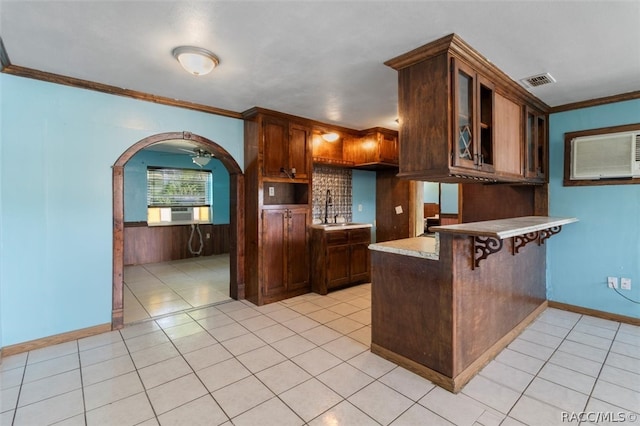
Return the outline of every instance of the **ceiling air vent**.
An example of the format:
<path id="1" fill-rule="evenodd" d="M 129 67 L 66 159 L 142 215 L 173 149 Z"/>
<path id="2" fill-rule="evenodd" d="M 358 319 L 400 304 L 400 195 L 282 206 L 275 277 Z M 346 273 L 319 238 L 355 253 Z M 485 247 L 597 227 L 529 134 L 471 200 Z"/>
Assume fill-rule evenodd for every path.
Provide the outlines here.
<path id="1" fill-rule="evenodd" d="M 525 84 L 528 88 L 541 86 L 547 84 L 554 83 L 557 81 L 548 73 L 544 73 L 546 74 L 541 74 L 528 77 L 521 80 L 521 82 Z"/>

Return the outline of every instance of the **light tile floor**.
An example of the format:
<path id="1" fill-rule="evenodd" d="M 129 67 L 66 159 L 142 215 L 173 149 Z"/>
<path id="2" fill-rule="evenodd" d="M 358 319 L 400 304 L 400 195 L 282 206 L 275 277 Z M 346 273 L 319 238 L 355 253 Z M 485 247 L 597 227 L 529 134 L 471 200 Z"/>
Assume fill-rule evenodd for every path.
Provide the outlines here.
<path id="1" fill-rule="evenodd" d="M 432 383 L 370 352 L 370 283 L 321 296 L 312 293 L 259 308 L 246 301 L 235 301 L 174 314 L 129 326 L 125 329 L 3 358 L 0 375 L 1 403 L 0 425 L 232 425 L 484 425 L 639 424 L 640 400 L 640 328 L 549 308 L 455 396 Z M 597 415 L 614 417 L 596 422 Z M 585 422 L 576 421 L 577 416 L 587 417 Z"/>
<path id="2" fill-rule="evenodd" d="M 167 262 L 130 266 L 124 267 L 124 322 L 128 324 L 196 307 L 200 307 L 223 301 L 230 300 L 229 293 L 229 253 L 226 254 L 191 258 Z"/>

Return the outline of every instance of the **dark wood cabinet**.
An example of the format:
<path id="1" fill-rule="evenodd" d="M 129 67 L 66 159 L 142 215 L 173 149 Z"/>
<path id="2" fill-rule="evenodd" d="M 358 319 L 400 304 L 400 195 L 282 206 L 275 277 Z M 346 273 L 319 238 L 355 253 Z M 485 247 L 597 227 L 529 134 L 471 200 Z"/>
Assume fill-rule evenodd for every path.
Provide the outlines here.
<path id="1" fill-rule="evenodd" d="M 548 143 L 547 142 L 547 133 L 546 116 L 542 113 L 530 107 L 525 107 L 525 115 L 525 176 L 530 179 L 537 180 L 542 182 L 546 181 L 546 167 Z"/>
<path id="2" fill-rule="evenodd" d="M 309 265 L 308 228 L 311 218 L 310 194 L 311 162 L 310 126 L 288 115 L 258 108 L 254 108 L 244 113 L 245 149 L 245 297 L 257 306 L 310 292 Z"/>
<path id="3" fill-rule="evenodd" d="M 549 107 L 520 86 L 457 36 L 452 34 L 390 60 L 385 63 L 398 71 L 400 129 L 399 134 L 399 176 L 417 180 L 459 183 L 468 181 L 519 183 L 525 182 L 538 183 L 524 173 L 523 142 L 525 133 L 523 115 L 525 106 L 541 111 L 548 111 Z"/>
<path id="4" fill-rule="evenodd" d="M 345 138 L 344 147 L 344 159 L 349 162 L 353 163 L 354 167 L 375 169 L 387 167 L 397 167 L 398 163 L 398 137 L 397 132 L 387 129 L 378 127 L 361 131 L 359 135 Z"/>
<path id="5" fill-rule="evenodd" d="M 263 176 L 273 178 L 286 177 L 284 178 L 294 177 L 300 179 L 309 179 L 311 172 L 311 128 L 291 121 L 285 118 L 265 116 L 262 119 L 262 135 L 260 149 L 262 154 Z"/>
<path id="6" fill-rule="evenodd" d="M 309 274 L 307 250 L 307 224 L 309 217 L 309 212 L 307 208 L 293 207 L 289 208 L 276 207 L 262 209 L 262 242 L 260 256 L 262 260 L 261 274 L 258 279 L 262 281 L 260 285 L 264 302 L 266 303 L 299 294 L 309 292 Z"/>
<path id="7" fill-rule="evenodd" d="M 368 248 L 371 241 L 371 229 L 367 228 L 327 230 L 320 228 L 312 228 L 311 246 L 313 269 L 311 278 L 313 291 L 320 294 L 326 294 L 331 290 L 353 284 L 366 282 L 370 281 L 370 256 Z"/>

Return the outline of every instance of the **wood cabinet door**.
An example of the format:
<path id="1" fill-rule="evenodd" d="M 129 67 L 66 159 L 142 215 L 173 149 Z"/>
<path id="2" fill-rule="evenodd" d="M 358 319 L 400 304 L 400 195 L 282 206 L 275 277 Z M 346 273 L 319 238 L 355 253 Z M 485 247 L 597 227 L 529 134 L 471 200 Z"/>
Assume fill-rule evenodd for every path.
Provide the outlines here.
<path id="1" fill-rule="evenodd" d="M 523 176 L 522 169 L 522 107 L 517 103 L 506 98 L 499 94 L 495 94 L 495 171 L 502 174 L 506 174 L 520 177 Z"/>
<path id="2" fill-rule="evenodd" d="M 547 139 L 546 119 L 543 114 L 533 109 L 527 107 L 525 114 L 525 176 L 530 179 L 544 181 L 546 175 Z"/>
<path id="3" fill-rule="evenodd" d="M 357 243 L 351 245 L 349 254 L 350 264 L 350 282 L 365 281 L 370 281 L 370 255 L 368 247 L 369 243 Z"/>
<path id="4" fill-rule="evenodd" d="M 453 139 L 453 165 L 459 167 L 476 168 L 477 160 L 476 142 L 477 132 L 476 120 L 475 120 L 477 104 L 476 99 L 476 76 L 475 71 L 465 64 L 455 59 L 453 61 L 453 91 L 452 95 L 453 99 L 453 127 L 452 131 Z"/>
<path id="5" fill-rule="evenodd" d="M 397 139 L 398 138 L 383 134 L 380 134 L 378 139 L 379 147 L 379 161 L 386 163 L 398 164 L 398 152 Z"/>
<path id="6" fill-rule="evenodd" d="M 261 253 L 262 261 L 261 270 L 257 272 L 262 278 L 262 294 L 266 297 L 276 296 L 282 294 L 286 291 L 286 277 L 287 244 L 286 244 L 288 220 L 288 209 L 264 209 L 262 212 L 262 240 Z"/>
<path id="7" fill-rule="evenodd" d="M 279 177 L 284 175 L 281 171 L 282 168 L 288 168 L 288 121 L 266 116 L 263 120 L 263 129 L 262 158 L 263 176 L 272 177 Z"/>
<path id="8" fill-rule="evenodd" d="M 310 165 L 311 141 L 311 131 L 309 128 L 295 124 L 291 124 L 289 130 L 288 161 L 288 170 L 291 174 L 293 169 L 295 169 L 295 176 L 298 178 L 306 178 L 310 177 Z"/>
<path id="9" fill-rule="evenodd" d="M 306 287 L 310 287 L 309 276 L 309 263 L 307 226 L 309 211 L 306 207 L 301 209 L 289 209 L 288 212 L 286 265 L 287 269 L 287 291 L 297 290 Z"/>
<path id="10" fill-rule="evenodd" d="M 349 245 L 340 245 L 336 246 L 328 246 L 326 250 L 327 278 L 327 288 L 329 289 L 348 284 L 350 283 L 350 276 L 349 265 L 350 267 L 349 256 L 350 249 Z"/>

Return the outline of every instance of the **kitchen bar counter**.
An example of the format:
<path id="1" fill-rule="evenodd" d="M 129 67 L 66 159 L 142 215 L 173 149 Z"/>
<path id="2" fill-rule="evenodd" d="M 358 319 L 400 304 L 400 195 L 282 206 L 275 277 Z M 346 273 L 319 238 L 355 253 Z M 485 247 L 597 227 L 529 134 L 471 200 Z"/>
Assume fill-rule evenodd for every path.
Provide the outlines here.
<path id="1" fill-rule="evenodd" d="M 438 227 L 438 239 L 418 237 L 370 245 L 372 272 L 372 326 L 371 351 L 425 377 L 440 386 L 452 392 L 457 392 L 547 307 L 545 275 L 546 252 L 545 239 L 559 232 L 559 227 L 576 220 L 544 217 L 527 217 Z"/>
<path id="2" fill-rule="evenodd" d="M 577 218 L 562 218 L 543 216 L 528 216 L 514 218 L 468 223 L 440 226 L 434 226 L 429 229 L 436 232 L 458 234 L 474 236 L 483 236 L 504 239 L 520 235 L 524 235 L 542 230 L 555 228 L 570 223 L 576 222 Z"/>
<path id="3" fill-rule="evenodd" d="M 436 260 L 438 260 L 439 252 L 439 238 L 436 234 L 435 236 L 417 237 L 405 239 L 388 241 L 387 242 L 372 244 L 369 247 L 370 250 L 378 251 L 422 258 Z"/>

